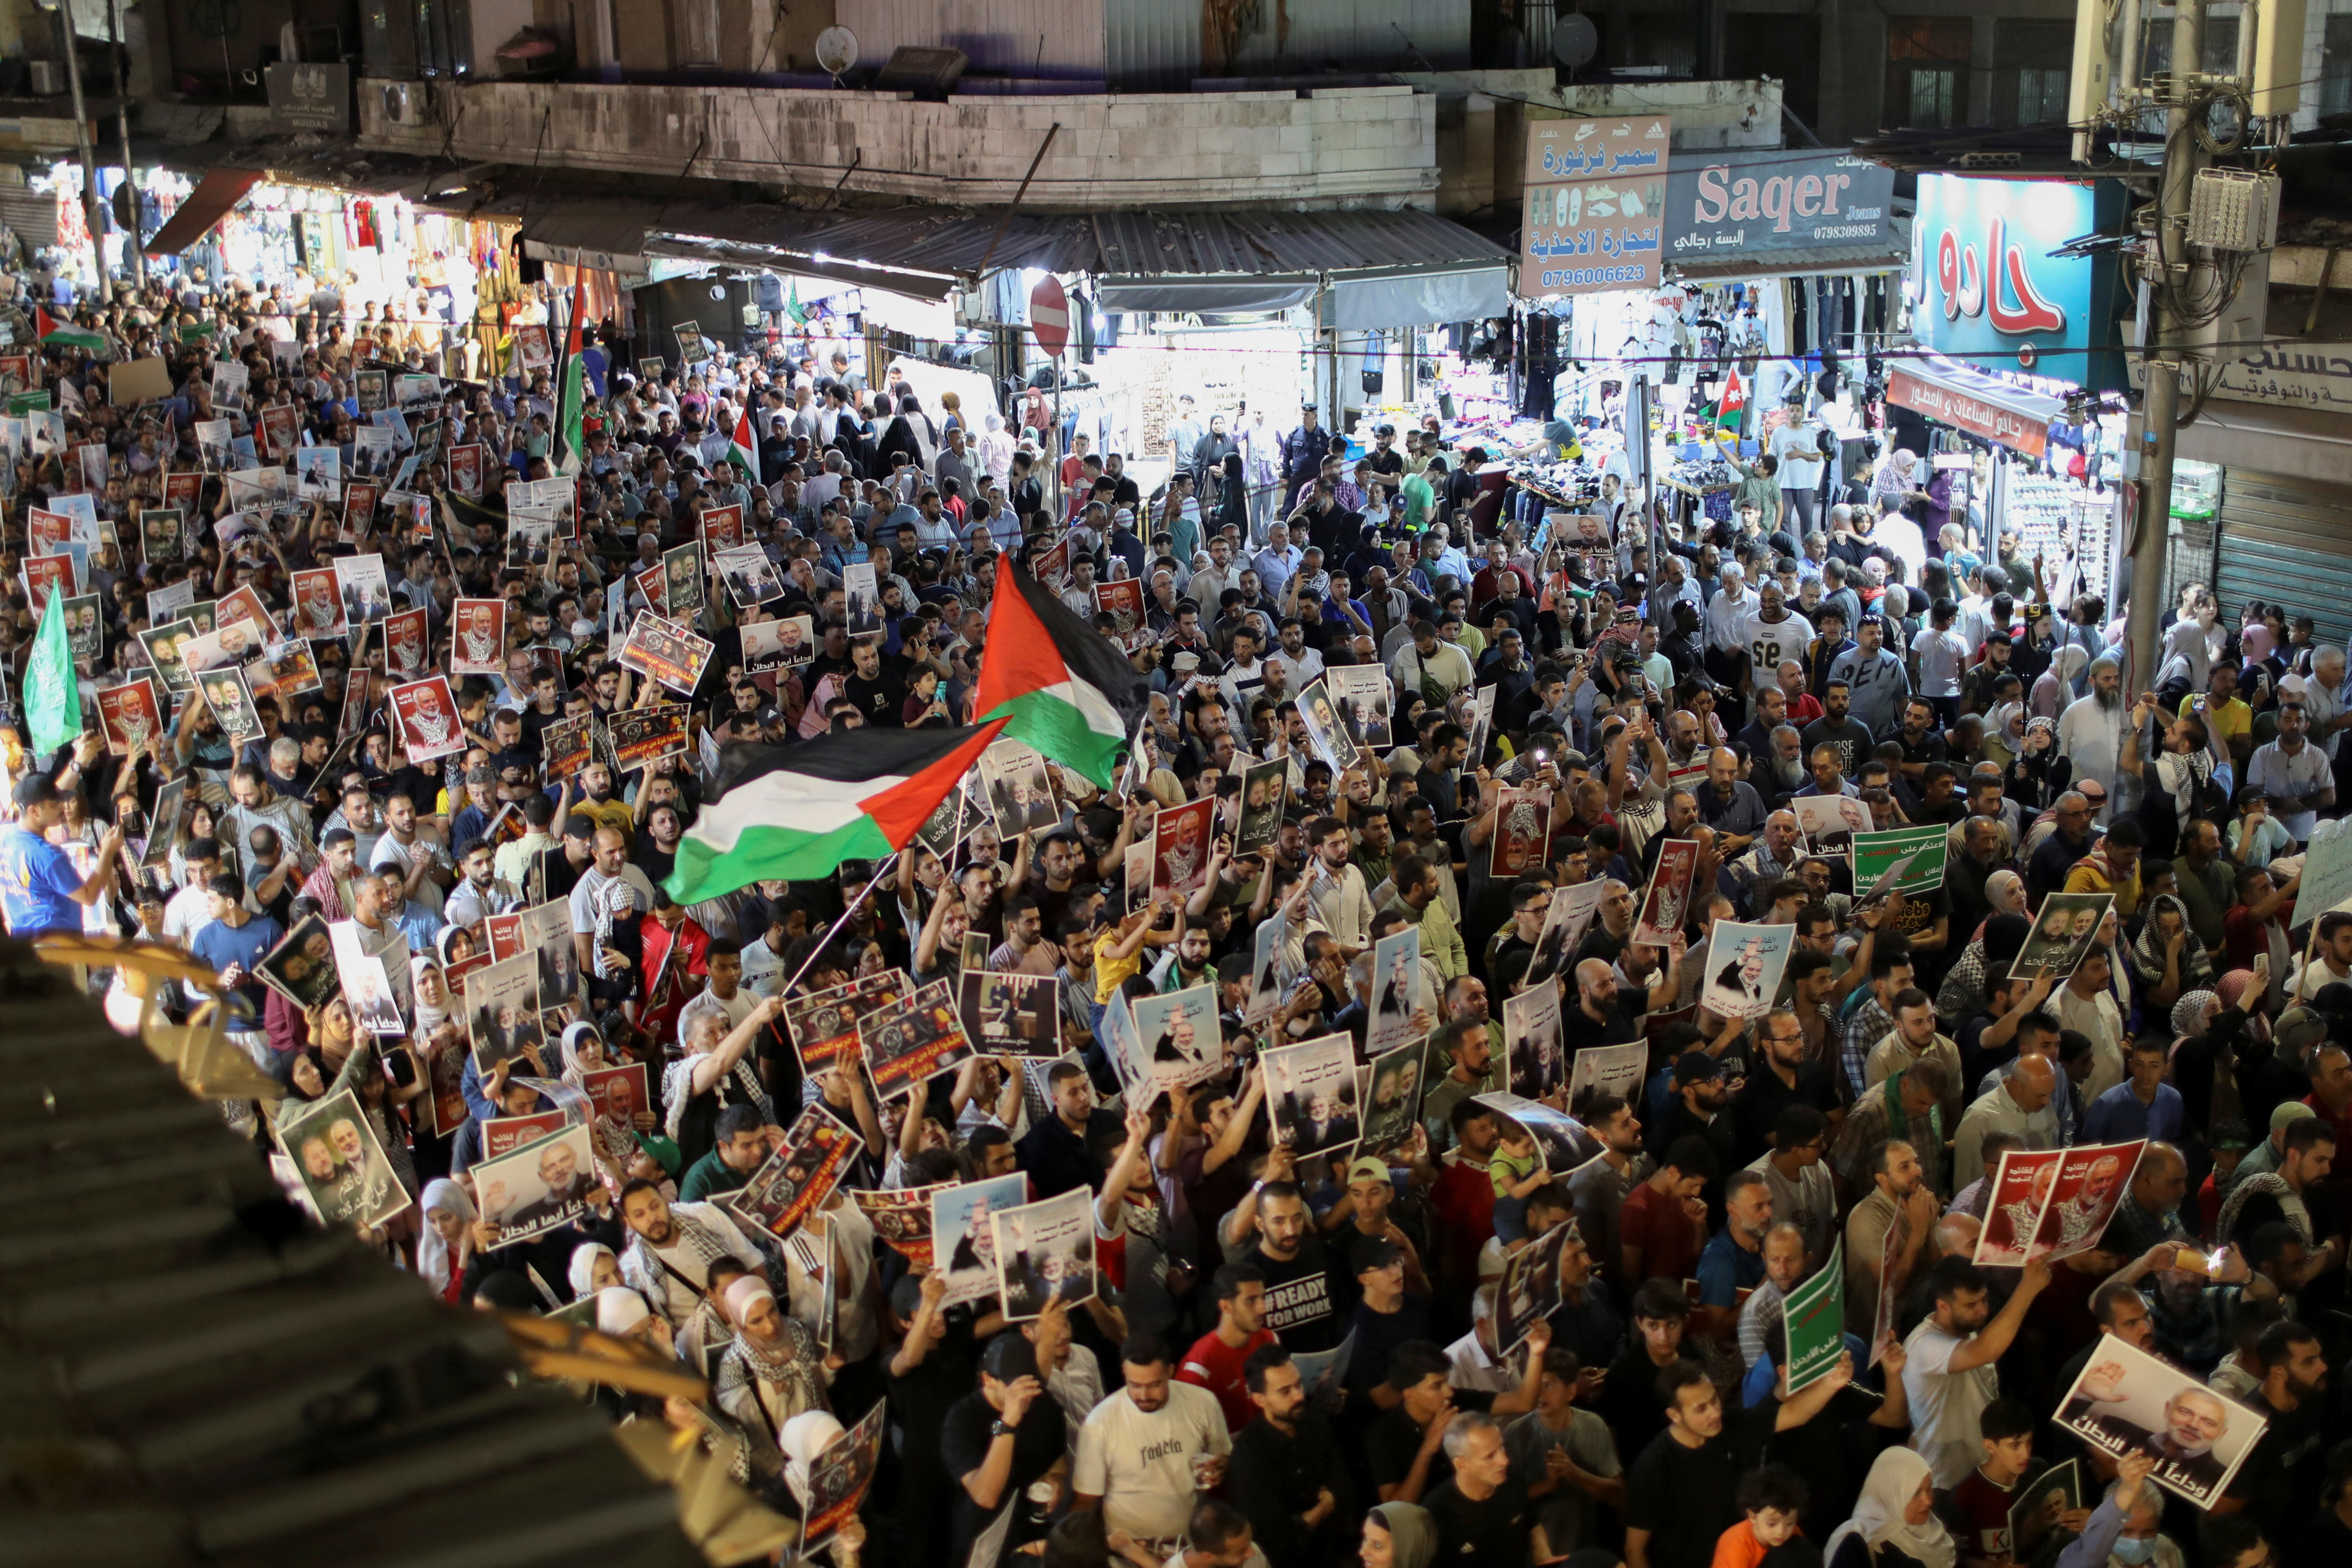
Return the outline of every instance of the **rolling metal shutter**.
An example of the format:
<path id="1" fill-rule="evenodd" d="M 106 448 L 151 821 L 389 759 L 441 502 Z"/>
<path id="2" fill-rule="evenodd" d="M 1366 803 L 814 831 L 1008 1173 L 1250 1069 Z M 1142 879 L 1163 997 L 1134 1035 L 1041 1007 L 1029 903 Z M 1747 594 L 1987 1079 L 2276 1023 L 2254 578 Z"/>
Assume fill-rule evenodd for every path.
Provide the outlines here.
<path id="1" fill-rule="evenodd" d="M 2221 531 L 2216 589 L 2224 617 L 2235 617 L 2248 601 L 2284 604 L 2289 616 L 2310 615 L 2315 619 L 2318 641 L 2341 645 L 2352 635 L 2352 489 L 2232 467 L 2223 472 L 2219 516 Z"/>

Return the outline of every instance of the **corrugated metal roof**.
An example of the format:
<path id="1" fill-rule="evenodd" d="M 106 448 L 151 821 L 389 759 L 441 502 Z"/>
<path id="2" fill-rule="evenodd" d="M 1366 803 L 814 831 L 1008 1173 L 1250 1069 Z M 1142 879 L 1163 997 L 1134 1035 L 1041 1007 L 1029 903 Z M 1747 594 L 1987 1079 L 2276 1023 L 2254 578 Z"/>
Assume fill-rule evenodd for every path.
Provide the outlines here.
<path id="1" fill-rule="evenodd" d="M 1672 265 L 1682 278 L 1696 282 L 1753 277 L 1798 277 L 1828 274 L 1853 274 L 1898 270 L 1908 263 L 1907 244 L 1870 247 L 1833 247 L 1759 252 L 1749 256 L 1725 253 L 1701 260 L 1678 260 Z"/>

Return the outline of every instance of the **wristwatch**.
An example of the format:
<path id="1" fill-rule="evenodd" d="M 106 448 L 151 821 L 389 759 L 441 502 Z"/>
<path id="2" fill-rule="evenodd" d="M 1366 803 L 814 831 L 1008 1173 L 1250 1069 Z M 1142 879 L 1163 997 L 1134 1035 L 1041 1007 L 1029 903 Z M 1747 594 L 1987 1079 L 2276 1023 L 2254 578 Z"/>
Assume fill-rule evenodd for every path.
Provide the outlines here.
<path id="1" fill-rule="evenodd" d="M 992 1438 L 1008 1435 L 1014 1435 L 1017 1429 L 1000 1418 L 992 1423 L 990 1433 Z"/>

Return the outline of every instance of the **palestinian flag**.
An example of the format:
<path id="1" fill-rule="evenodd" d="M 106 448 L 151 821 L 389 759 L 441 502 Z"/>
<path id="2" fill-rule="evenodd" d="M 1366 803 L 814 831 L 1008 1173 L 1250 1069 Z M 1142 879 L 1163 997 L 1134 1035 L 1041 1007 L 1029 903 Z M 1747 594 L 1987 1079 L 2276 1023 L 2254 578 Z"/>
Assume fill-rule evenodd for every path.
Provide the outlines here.
<path id="1" fill-rule="evenodd" d="M 718 796 L 705 805 L 679 845 L 673 870 L 663 885 L 681 905 L 709 900 L 765 879 L 808 880 L 829 877 L 845 860 L 882 858 L 906 844 L 1005 727 L 1001 721 L 972 728 L 900 730 L 867 727 L 826 735 L 807 743 L 748 747 L 731 755 L 722 771 Z"/>
<path id="2" fill-rule="evenodd" d="M 756 443 L 748 404 L 740 416 L 730 442 L 730 458 L 742 468 L 749 484 L 763 483 Z"/>
<path id="3" fill-rule="evenodd" d="M 583 314 L 585 308 L 583 270 L 576 272 L 563 354 L 559 374 L 559 393 L 555 435 L 558 450 L 554 471 L 562 475 L 577 474 L 584 456 L 585 365 L 583 356 Z"/>
<path id="4" fill-rule="evenodd" d="M 94 356 L 102 356 L 107 351 L 107 340 L 100 332 L 68 322 L 61 322 L 37 305 L 35 309 L 36 337 L 41 344 L 47 347 L 77 349 Z"/>
<path id="5" fill-rule="evenodd" d="M 1006 552 L 1000 557 L 974 709 L 982 721 L 1006 718 L 1005 736 L 1025 742 L 1051 761 L 1079 772 L 1102 789 L 1113 787 L 1112 766 L 1147 708 L 1149 687 L 1114 644 L 1074 613 Z"/>

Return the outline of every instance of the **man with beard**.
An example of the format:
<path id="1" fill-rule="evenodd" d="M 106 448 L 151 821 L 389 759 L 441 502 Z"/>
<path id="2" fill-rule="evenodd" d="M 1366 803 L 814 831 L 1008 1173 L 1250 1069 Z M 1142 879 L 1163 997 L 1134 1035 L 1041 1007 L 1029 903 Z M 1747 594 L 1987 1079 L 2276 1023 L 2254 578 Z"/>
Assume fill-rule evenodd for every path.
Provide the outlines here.
<path id="1" fill-rule="evenodd" d="M 2311 1498 L 2318 1494 L 2327 1440 L 2326 1396 L 2329 1371 L 2316 1333 L 2300 1322 L 2286 1321 L 2268 1324 L 2257 1341 L 2256 1352 L 2266 1373 L 2257 1392 L 2244 1402 L 2268 1424 L 2245 1456 L 2225 1495 L 2237 1502 L 2273 1541 L 2291 1536 L 2309 1512 Z"/>
<path id="2" fill-rule="evenodd" d="M 1927 1460 L 1939 1489 L 1959 1486 L 1983 1458 L 1979 1416 L 2000 1391 L 1996 1363 L 2011 1346 L 2032 1304 L 2051 1280 L 2050 1264 L 2039 1257 L 2024 1265 L 2017 1288 L 1997 1315 L 1990 1310 L 1987 1276 L 1960 1257 L 1939 1258 L 1929 1275 L 1932 1312 L 1907 1336 L 1904 1381 L 1912 1416 L 1912 1448 Z"/>
<path id="3" fill-rule="evenodd" d="M 653 1182 L 635 1179 L 621 1193 L 622 1217 L 630 1234 L 621 1259 L 624 1279 L 652 1304 L 656 1311 L 675 1328 L 692 1317 L 709 1288 L 711 1265 L 728 1258 L 756 1274 L 763 1270 L 759 1250 L 716 1205 L 694 1203 L 669 1204 Z"/>
<path id="4" fill-rule="evenodd" d="M 2074 778 L 2119 779 L 2121 750 L 2129 718 L 2120 689 L 2120 665 L 2114 656 L 2104 654 L 2093 659 L 2089 667 L 2090 693 L 2068 704 L 2059 717 L 2057 734 L 2058 754 L 2071 763 Z M 2103 822 L 2107 813 L 2103 806 L 2098 816 Z"/>
<path id="5" fill-rule="evenodd" d="M 1755 609 L 1748 616 L 1742 632 L 1749 662 L 1749 674 L 1752 684 L 1762 690 L 1776 690 L 1768 679 L 1784 660 L 1800 656 L 1816 635 L 1809 622 L 1788 606 L 1780 584 L 1768 581 L 1759 586 Z"/>
<path id="6" fill-rule="evenodd" d="M 585 819 L 598 828 L 610 828 L 621 834 L 625 841 L 634 835 L 635 816 L 631 805 L 615 795 L 612 772 L 605 763 L 592 760 L 582 771 L 578 780 L 582 796 L 572 803 L 567 823 Z"/>
<path id="7" fill-rule="evenodd" d="M 1856 627 L 1856 647 L 1839 655 L 1831 667 L 1831 682 L 1844 680 L 1849 685 L 1851 713 L 1874 737 L 1892 730 L 1911 690 L 1903 658 L 1883 646 L 1885 625 L 1883 617 L 1865 614 Z"/>
<path id="8" fill-rule="evenodd" d="M 567 1141 L 553 1140 L 539 1153 L 535 1169 L 545 1190 L 542 1195 L 502 1215 L 489 1212 L 486 1202 L 485 1217 L 505 1229 L 518 1232 L 541 1230 L 576 1217 L 579 1211 L 572 1205 L 588 1204 L 602 1189 L 593 1168 L 583 1169 L 575 1148 Z"/>
<path id="9" fill-rule="evenodd" d="M 1806 727 L 1801 736 L 1808 757 L 1826 745 L 1837 752 L 1841 775 L 1851 774 L 1869 754 L 1874 742 L 1874 731 L 1852 713 L 1853 691 L 1850 681 L 1842 674 L 1831 677 L 1822 692 L 1823 716 Z"/>
<path id="10" fill-rule="evenodd" d="M 2192 1384 L 2177 1388 L 2164 1403 L 2162 1430 L 2149 1432 L 2126 1412 L 2128 1369 L 2122 1358 L 2095 1355 L 2074 1393 L 2058 1415 L 2059 1424 L 2081 1433 L 2105 1453 L 2142 1451 L 2157 1458 L 2157 1477 L 2201 1502 L 2210 1500 L 2228 1468 L 2212 1448 L 2230 1429 L 2231 1403 L 2208 1389 Z M 2037 1264 L 2027 1265 L 2029 1279 Z M 2294 1327 L 2282 1322 L 2273 1328 Z"/>

